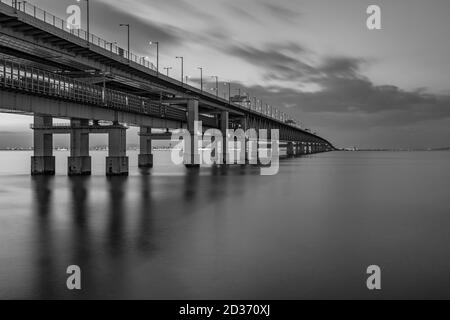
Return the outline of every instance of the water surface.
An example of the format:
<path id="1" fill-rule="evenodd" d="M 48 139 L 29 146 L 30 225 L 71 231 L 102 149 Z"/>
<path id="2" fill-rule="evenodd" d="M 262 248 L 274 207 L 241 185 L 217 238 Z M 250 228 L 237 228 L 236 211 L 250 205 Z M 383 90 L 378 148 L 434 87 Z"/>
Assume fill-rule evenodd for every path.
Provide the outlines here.
<path id="1" fill-rule="evenodd" d="M 105 178 L 104 173 L 104 152 L 93 152 L 93 177 L 69 178 L 65 175 L 67 153 L 57 152 L 57 177 L 30 177 L 30 152 L 0 152 L 0 299 L 136 298 L 143 299 L 264 299 L 347 298 L 450 298 L 450 192 L 450 152 L 410 152 L 400 153 L 378 152 L 336 152 L 282 160 L 279 174 L 272 177 L 260 176 L 258 167 L 204 168 L 192 171 L 170 165 L 167 152 L 155 153 L 156 167 L 146 174 L 136 169 L 137 153 L 130 152 L 130 177 Z M 374 263 L 382 268 L 382 291 L 370 293 L 366 288 L 366 267 Z M 73 292 L 66 290 L 66 267 L 74 263 L 82 268 L 82 292 Z"/>

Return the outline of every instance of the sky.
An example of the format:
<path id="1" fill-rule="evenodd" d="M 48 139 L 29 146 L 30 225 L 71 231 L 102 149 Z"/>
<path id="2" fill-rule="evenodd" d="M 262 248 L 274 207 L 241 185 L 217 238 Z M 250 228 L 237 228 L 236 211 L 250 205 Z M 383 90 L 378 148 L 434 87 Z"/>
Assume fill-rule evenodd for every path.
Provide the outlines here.
<path id="1" fill-rule="evenodd" d="M 450 1 L 446 0 L 276 0 L 91 0 L 91 32 L 109 41 L 117 41 L 119 45 L 126 47 L 126 30 L 120 27 L 119 23 L 131 23 L 131 51 L 155 61 L 155 48 L 148 45 L 149 41 L 160 41 L 160 67 L 172 66 L 171 76 L 180 78 L 180 62 L 174 58 L 179 55 L 185 57 L 185 73 L 191 77 L 191 84 L 197 84 L 199 76 L 198 67 L 204 67 L 204 78 L 212 82 L 212 76 L 218 76 L 224 91 L 223 82 L 231 81 L 241 86 L 243 91 L 285 111 L 300 121 L 302 125 L 313 130 L 339 147 L 382 148 L 414 148 L 450 146 L 450 40 L 448 42 Z M 29 129 L 29 118 L 0 114 L 0 132 L 18 136 Z M 67 5 L 78 4 L 75 0 L 38 0 L 31 2 L 64 18 Z M 382 30 L 370 30 L 366 27 L 367 7 L 372 4 L 379 5 L 381 9 Z M 86 3 L 81 1 L 80 5 L 85 14 Z"/>

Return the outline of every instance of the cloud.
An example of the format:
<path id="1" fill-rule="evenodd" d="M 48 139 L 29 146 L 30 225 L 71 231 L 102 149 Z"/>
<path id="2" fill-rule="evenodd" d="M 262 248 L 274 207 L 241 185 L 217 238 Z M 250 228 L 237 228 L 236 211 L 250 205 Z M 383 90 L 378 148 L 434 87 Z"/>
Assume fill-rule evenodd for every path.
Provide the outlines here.
<path id="1" fill-rule="evenodd" d="M 368 59 L 343 56 L 328 56 L 321 59 L 316 55 L 315 59 L 311 59 L 311 51 L 299 45 L 280 45 L 272 43 L 262 48 L 257 48 L 246 45 L 234 45 L 228 48 L 228 52 L 245 61 L 265 70 L 265 79 L 270 82 L 270 80 L 283 80 L 288 86 L 277 85 L 255 86 L 245 88 L 271 105 L 284 107 L 294 114 L 315 113 L 356 114 L 372 116 L 368 124 L 373 126 L 406 125 L 431 120 L 438 120 L 450 117 L 450 95 L 438 95 L 429 93 L 423 87 L 412 91 L 404 90 L 388 84 L 382 85 L 375 85 L 370 79 L 363 75 L 362 69 L 369 63 Z M 312 91 L 303 91 L 306 82 L 314 85 L 320 90 Z M 310 61 L 320 61 L 315 63 Z"/>
<path id="2" fill-rule="evenodd" d="M 284 7 L 278 3 L 276 4 L 264 2 L 263 1 L 262 5 L 265 10 L 269 12 L 270 15 L 284 21 L 294 21 L 299 19 L 301 15 L 300 13 L 296 11 L 292 8 L 288 8 Z"/>

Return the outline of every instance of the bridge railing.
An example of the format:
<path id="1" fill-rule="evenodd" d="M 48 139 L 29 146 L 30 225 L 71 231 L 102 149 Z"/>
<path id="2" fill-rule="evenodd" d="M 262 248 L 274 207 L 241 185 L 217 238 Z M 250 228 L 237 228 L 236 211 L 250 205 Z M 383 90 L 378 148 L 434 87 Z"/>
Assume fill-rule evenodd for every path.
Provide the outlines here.
<path id="1" fill-rule="evenodd" d="M 0 87 L 32 93 L 39 95 L 48 96 L 118 110 L 148 115 L 163 118 L 186 121 L 186 111 L 172 107 L 154 103 L 148 99 L 134 95 L 121 92 L 86 83 L 51 72 L 20 64 L 10 60 L 4 59 L 0 59 Z M 214 120 L 204 117 L 204 120 L 211 124 Z"/>
<path id="2" fill-rule="evenodd" d="M 142 57 L 140 57 L 120 47 L 114 43 L 109 42 L 81 28 L 76 28 L 68 23 L 67 21 L 56 16 L 26 1 L 6 0 L 0 0 L 0 2 L 10 6 L 17 10 L 53 26 L 65 31 L 86 41 L 129 60 L 152 70 L 156 71 L 154 64 Z"/>

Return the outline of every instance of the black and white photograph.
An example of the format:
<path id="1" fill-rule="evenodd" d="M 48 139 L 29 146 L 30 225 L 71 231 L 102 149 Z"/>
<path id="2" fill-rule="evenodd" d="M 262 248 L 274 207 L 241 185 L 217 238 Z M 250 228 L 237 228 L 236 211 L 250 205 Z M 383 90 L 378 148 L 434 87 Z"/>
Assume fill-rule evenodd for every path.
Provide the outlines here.
<path id="1" fill-rule="evenodd" d="M 450 300 L 450 0 L 0 0 L 0 300 L 135 300 L 172 303 L 158 319 L 271 318 L 277 315 L 277 302 L 321 300 Z"/>

